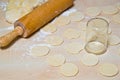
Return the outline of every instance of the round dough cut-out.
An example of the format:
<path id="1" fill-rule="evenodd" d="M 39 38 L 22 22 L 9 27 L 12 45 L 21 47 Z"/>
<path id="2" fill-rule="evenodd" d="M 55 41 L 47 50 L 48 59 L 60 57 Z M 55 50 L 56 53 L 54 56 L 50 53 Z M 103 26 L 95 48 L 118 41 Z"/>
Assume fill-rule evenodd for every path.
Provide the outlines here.
<path id="1" fill-rule="evenodd" d="M 60 66 L 65 63 L 65 59 L 66 60 L 64 56 L 60 54 L 55 54 L 57 55 L 52 55 L 48 57 L 47 62 L 48 60 L 49 65 L 53 66 L 57 66 L 55 67 Z"/>
<path id="2" fill-rule="evenodd" d="M 99 61 L 97 56 L 93 54 L 85 54 L 81 59 L 81 61 L 84 65 L 89 66 L 96 66 L 94 65 L 98 64 Z"/>
<path id="3" fill-rule="evenodd" d="M 120 37 L 119 37 L 115 35 L 111 34 L 110 36 L 109 34 L 109 41 L 108 39 L 109 45 L 113 46 L 114 45 L 120 44 Z"/>
<path id="4" fill-rule="evenodd" d="M 118 14 L 117 14 L 112 17 L 112 21 L 113 21 L 120 24 L 120 13 Z"/>
<path id="5" fill-rule="evenodd" d="M 74 39 L 79 38 L 80 34 L 80 32 L 74 29 L 70 28 L 66 29 L 63 33 L 63 36 L 68 39 Z"/>
<path id="6" fill-rule="evenodd" d="M 101 13 L 101 9 L 97 7 L 88 7 L 86 10 L 86 14 L 93 17 L 93 16 L 97 16 Z"/>
<path id="7" fill-rule="evenodd" d="M 106 64 L 101 64 L 98 69 L 100 74 L 105 75 L 103 76 L 108 76 L 109 77 L 117 75 L 119 71 L 116 65 L 109 63 L 104 63 Z"/>
<path id="8" fill-rule="evenodd" d="M 49 33 L 53 33 L 57 31 L 57 29 L 54 24 L 50 23 L 48 24 L 44 27 L 43 26 L 42 30 Z"/>
<path id="9" fill-rule="evenodd" d="M 72 63 L 66 63 L 64 64 L 60 67 L 60 73 L 64 75 L 65 76 L 69 77 L 77 75 L 77 74 L 79 71 L 78 67 L 76 67 L 78 66 Z"/>
<path id="10" fill-rule="evenodd" d="M 113 6 L 107 6 L 103 8 L 103 13 L 106 14 L 111 14 L 109 15 L 114 14 L 118 13 L 119 9 L 118 11 L 117 7 Z"/>
<path id="11" fill-rule="evenodd" d="M 62 38 L 58 36 L 49 36 L 47 37 L 46 37 L 45 41 L 49 44 L 54 45 L 52 46 L 57 46 L 62 44 L 64 42 Z"/>
<path id="12" fill-rule="evenodd" d="M 67 16 L 60 16 L 56 18 L 53 24 L 55 24 L 57 26 L 64 26 L 69 24 L 70 22 L 70 18 Z"/>
<path id="13" fill-rule="evenodd" d="M 74 12 L 70 14 L 71 21 L 76 21 L 74 22 L 80 21 L 84 19 L 84 17 L 83 13 L 79 12 Z"/>
<path id="14" fill-rule="evenodd" d="M 31 48 L 31 55 L 34 56 L 41 57 L 39 56 L 44 56 L 48 54 L 50 50 L 47 46 L 33 46 L 35 47 Z"/>
<path id="15" fill-rule="evenodd" d="M 78 42 L 73 42 L 71 43 L 70 43 L 65 46 L 65 50 L 70 53 L 74 54 L 78 54 L 79 52 L 83 50 L 84 47 L 85 46 Z"/>

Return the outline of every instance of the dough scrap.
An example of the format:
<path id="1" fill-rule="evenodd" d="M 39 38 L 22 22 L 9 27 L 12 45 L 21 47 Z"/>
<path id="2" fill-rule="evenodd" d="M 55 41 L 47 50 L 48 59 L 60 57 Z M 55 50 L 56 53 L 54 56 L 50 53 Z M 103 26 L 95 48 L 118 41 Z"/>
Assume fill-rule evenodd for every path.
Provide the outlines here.
<path id="1" fill-rule="evenodd" d="M 31 50 L 31 55 L 34 56 L 39 57 L 44 56 L 48 54 L 50 50 L 47 46 L 34 46 Z"/>
<path id="2" fill-rule="evenodd" d="M 97 7 L 88 7 L 86 10 L 86 14 L 92 17 L 98 16 L 101 12 L 101 9 Z"/>
<path id="3" fill-rule="evenodd" d="M 79 52 L 83 50 L 84 47 L 85 46 L 78 42 L 73 42 L 71 43 L 70 43 L 65 46 L 65 50 L 70 53 L 74 54 L 78 54 Z"/>
<path id="4" fill-rule="evenodd" d="M 53 55 L 49 56 L 47 62 L 48 60 L 49 65 L 53 66 L 57 66 L 55 67 L 60 66 L 65 63 L 65 59 L 66 60 L 64 56 L 60 54 L 55 54 L 57 55 Z"/>
<path id="5" fill-rule="evenodd" d="M 80 32 L 74 29 L 70 28 L 66 29 L 63 33 L 63 36 L 68 39 L 75 39 L 80 37 Z"/>
<path id="6" fill-rule="evenodd" d="M 107 6 L 103 8 L 103 13 L 106 14 L 110 14 L 110 15 L 118 13 L 118 11 L 117 7 L 113 6 Z"/>
<path id="7" fill-rule="evenodd" d="M 53 33 L 57 31 L 57 29 L 54 24 L 50 23 L 48 24 L 44 27 L 43 26 L 42 30 L 49 33 Z"/>
<path id="8" fill-rule="evenodd" d="M 89 66 L 93 66 L 97 64 L 98 64 L 99 61 L 97 56 L 93 54 L 85 54 L 81 59 L 81 61 L 84 65 Z"/>
<path id="9" fill-rule="evenodd" d="M 79 71 L 78 67 L 76 67 L 78 66 L 72 63 L 66 63 L 61 66 L 60 67 L 60 73 L 64 75 L 65 76 L 69 77 L 77 75 L 77 74 Z"/>
<path id="10" fill-rule="evenodd" d="M 74 12 L 70 14 L 70 17 L 71 21 L 75 21 L 76 22 L 80 21 L 84 19 L 84 14 L 80 12 Z"/>
<path id="11" fill-rule="evenodd" d="M 110 36 L 109 34 L 109 39 L 108 42 L 110 46 L 111 44 L 111 46 L 120 44 L 120 37 L 119 37 L 115 35 L 111 34 Z"/>
<path id="12" fill-rule="evenodd" d="M 111 77 L 117 75 L 119 71 L 116 65 L 109 63 L 103 63 L 105 64 L 101 64 L 98 69 L 99 73 L 105 76 Z"/>
<path id="13" fill-rule="evenodd" d="M 70 18 L 67 16 L 60 16 L 56 18 L 54 22 L 55 25 L 58 26 L 64 26 L 69 24 L 70 22 Z"/>
<path id="14" fill-rule="evenodd" d="M 54 46 L 56 46 L 61 45 L 64 41 L 61 37 L 57 36 L 49 36 L 45 38 L 46 43 L 50 44 Z"/>
<path id="15" fill-rule="evenodd" d="M 112 19 L 113 21 L 120 24 L 120 13 L 115 15 L 112 17 Z"/>

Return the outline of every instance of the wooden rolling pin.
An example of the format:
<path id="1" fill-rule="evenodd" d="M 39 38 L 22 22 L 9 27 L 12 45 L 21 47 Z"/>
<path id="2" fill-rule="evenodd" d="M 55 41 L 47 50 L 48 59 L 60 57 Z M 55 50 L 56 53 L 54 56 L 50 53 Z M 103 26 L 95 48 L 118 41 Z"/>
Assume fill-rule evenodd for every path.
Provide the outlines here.
<path id="1" fill-rule="evenodd" d="M 4 36 L 0 37 L 0 47 L 6 47 L 8 45 L 14 40 L 18 37 L 21 36 L 19 37 L 24 37 L 24 38 L 28 37 L 34 33 L 36 31 L 42 27 L 57 16 L 65 10 L 72 6 L 73 4 L 73 0 L 47 0 L 49 1 L 44 4 L 35 8 L 33 11 L 26 15 L 21 18 L 14 23 L 14 25 L 15 29 L 11 32 Z"/>

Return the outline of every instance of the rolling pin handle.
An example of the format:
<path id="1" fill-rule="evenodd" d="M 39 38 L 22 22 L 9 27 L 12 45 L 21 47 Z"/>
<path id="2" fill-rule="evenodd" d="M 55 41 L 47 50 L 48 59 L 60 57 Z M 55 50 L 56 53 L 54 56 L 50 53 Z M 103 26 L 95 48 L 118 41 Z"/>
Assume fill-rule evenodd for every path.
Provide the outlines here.
<path id="1" fill-rule="evenodd" d="M 4 36 L 0 37 L 0 46 L 1 48 L 4 47 L 8 46 L 11 42 L 15 40 L 15 39 L 23 34 L 23 30 L 22 27 L 18 26 L 17 26 L 13 31 L 9 33 Z"/>

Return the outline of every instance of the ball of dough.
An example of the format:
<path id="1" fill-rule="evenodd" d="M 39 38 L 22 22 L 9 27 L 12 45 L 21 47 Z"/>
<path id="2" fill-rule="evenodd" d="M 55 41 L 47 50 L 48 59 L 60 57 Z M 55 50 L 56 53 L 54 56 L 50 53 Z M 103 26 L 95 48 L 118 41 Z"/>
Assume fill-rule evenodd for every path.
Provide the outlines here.
<path id="1" fill-rule="evenodd" d="M 69 77 L 77 75 L 77 74 L 79 71 L 78 67 L 74 64 L 72 63 L 67 63 L 63 64 L 60 68 L 60 73 L 64 75 L 64 76 L 68 76 Z"/>
<path id="2" fill-rule="evenodd" d="M 47 37 L 46 37 L 45 41 L 49 44 L 54 45 L 52 46 L 57 46 L 62 44 L 64 42 L 62 38 L 58 36 L 49 36 Z"/>
<path id="3" fill-rule="evenodd" d="M 92 66 L 96 65 L 99 61 L 97 56 L 93 54 L 86 54 L 81 58 L 81 62 L 85 65 L 88 66 Z"/>
<path id="4" fill-rule="evenodd" d="M 52 55 L 48 57 L 47 62 L 48 60 L 49 65 L 54 66 L 60 66 L 65 63 L 65 59 L 66 60 L 64 56 L 60 54 L 55 54 L 57 55 Z"/>
<path id="5" fill-rule="evenodd" d="M 43 56 L 44 56 L 48 54 L 50 50 L 47 46 L 35 46 L 31 48 L 31 55 L 34 56 L 38 56 L 36 57 Z"/>
<path id="6" fill-rule="evenodd" d="M 109 63 L 104 63 L 106 64 L 101 64 L 98 69 L 100 71 L 98 72 L 102 74 L 102 75 L 110 77 L 113 76 L 117 75 L 119 71 L 116 65 Z"/>

